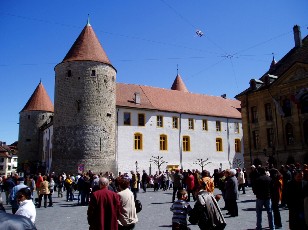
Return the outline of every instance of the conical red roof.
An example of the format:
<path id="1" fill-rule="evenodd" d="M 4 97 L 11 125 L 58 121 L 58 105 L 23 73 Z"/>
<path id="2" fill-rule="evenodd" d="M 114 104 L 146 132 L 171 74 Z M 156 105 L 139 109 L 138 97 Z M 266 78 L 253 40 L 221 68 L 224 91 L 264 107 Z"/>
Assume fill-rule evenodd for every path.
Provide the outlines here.
<path id="1" fill-rule="evenodd" d="M 180 75 L 178 74 L 175 79 L 171 88 L 172 90 L 176 90 L 184 92 L 189 92 Z"/>
<path id="2" fill-rule="evenodd" d="M 54 112 L 54 108 L 50 98 L 47 93 L 41 81 L 33 93 L 25 106 L 22 110 L 21 112 L 26 111 L 41 111 Z"/>
<path id="3" fill-rule="evenodd" d="M 84 28 L 79 36 L 74 43 L 65 57 L 62 62 L 77 61 L 96 61 L 111 65 L 111 64 L 96 35 L 90 24 L 88 23 Z"/>

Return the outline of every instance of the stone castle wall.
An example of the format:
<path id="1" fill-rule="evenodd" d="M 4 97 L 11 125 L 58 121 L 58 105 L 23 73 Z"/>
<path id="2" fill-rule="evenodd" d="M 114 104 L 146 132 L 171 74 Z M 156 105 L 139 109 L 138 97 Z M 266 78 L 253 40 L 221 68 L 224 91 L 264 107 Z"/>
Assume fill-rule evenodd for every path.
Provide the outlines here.
<path id="1" fill-rule="evenodd" d="M 40 136 L 39 129 L 49 118 L 54 113 L 42 111 L 23 111 L 20 113 L 19 124 L 19 129 L 18 150 L 19 148 L 18 156 L 18 160 L 22 165 L 26 160 L 34 162 L 37 161 L 41 161 L 40 146 Z"/>
<path id="2" fill-rule="evenodd" d="M 53 149 L 53 160 L 52 167 L 53 171 L 60 172 L 76 173 L 78 165 L 83 164 L 85 171 L 91 170 L 95 172 L 100 172 L 111 171 L 116 173 L 115 141 L 116 111 L 116 73 L 115 69 L 108 65 L 97 62 L 87 61 L 61 63 L 55 67 L 56 76 L 55 83 L 55 109 L 54 126 Z"/>

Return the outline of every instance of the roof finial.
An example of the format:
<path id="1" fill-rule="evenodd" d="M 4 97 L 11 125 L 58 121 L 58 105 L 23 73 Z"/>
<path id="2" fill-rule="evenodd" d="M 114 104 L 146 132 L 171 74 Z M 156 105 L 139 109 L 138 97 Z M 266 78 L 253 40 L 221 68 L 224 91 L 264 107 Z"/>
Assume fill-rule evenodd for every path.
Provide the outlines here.
<path id="1" fill-rule="evenodd" d="M 177 76 L 178 74 L 178 63 L 177 65 Z"/>
<path id="2" fill-rule="evenodd" d="M 88 13 L 87 26 L 91 26 L 90 23 L 90 18 Z"/>
<path id="3" fill-rule="evenodd" d="M 42 82 L 40 77 L 40 82 L 38 83 L 41 83 Z"/>
<path id="4" fill-rule="evenodd" d="M 272 53 L 273 57 L 270 67 L 270 69 L 274 68 L 274 67 L 276 63 L 276 61 L 274 57 L 274 53 Z"/>

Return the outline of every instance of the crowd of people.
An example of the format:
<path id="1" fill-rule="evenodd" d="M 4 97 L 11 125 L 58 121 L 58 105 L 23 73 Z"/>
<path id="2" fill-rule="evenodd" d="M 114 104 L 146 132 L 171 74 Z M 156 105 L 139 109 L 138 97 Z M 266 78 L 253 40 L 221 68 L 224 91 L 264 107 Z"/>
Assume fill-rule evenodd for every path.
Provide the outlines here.
<path id="1" fill-rule="evenodd" d="M 308 165 L 294 164 L 290 165 L 284 165 L 277 169 L 272 166 L 266 167 L 252 165 L 249 174 L 242 168 L 219 170 L 215 169 L 213 174 L 206 170 L 187 170 L 177 169 L 170 171 L 156 171 L 154 175 L 148 175 L 144 169 L 141 175 L 140 172 L 120 173 L 116 176 L 109 172 L 96 174 L 91 171 L 82 174 L 72 175 L 64 173 L 57 175 L 53 172 L 49 175 L 28 175 L 24 178 L 16 174 L 9 177 L 3 176 L 0 181 L 0 190 L 5 192 L 6 204 L 11 204 L 13 214 L 28 217 L 34 225 L 36 216 L 36 208 L 41 208 L 43 202 L 44 208 L 53 207 L 52 197 L 56 195 L 60 198 L 64 198 L 67 202 L 77 201 L 79 205 L 88 206 L 88 222 L 91 229 L 133 229 L 138 220 L 135 204 L 139 189 L 146 193 L 149 188 L 155 192 L 161 190 L 173 190 L 171 199 L 173 203 L 170 209 L 174 214 L 172 219 L 173 229 L 187 229 L 187 215 L 192 224 L 198 224 L 201 229 L 224 229 L 226 223 L 217 202 L 221 197 L 226 205 L 222 209 L 227 210 L 230 217 L 238 217 L 237 201 L 240 193 L 245 194 L 248 186 L 252 187 L 252 191 L 256 196 L 256 223 L 257 229 L 262 229 L 262 208 L 266 208 L 270 229 L 278 229 L 282 227 L 279 208 L 289 209 L 289 229 L 308 229 Z M 221 195 L 214 196 L 214 188 L 221 190 Z M 195 204 L 193 208 L 187 203 L 193 200 Z M 33 200 L 35 191 L 38 198 Z"/>

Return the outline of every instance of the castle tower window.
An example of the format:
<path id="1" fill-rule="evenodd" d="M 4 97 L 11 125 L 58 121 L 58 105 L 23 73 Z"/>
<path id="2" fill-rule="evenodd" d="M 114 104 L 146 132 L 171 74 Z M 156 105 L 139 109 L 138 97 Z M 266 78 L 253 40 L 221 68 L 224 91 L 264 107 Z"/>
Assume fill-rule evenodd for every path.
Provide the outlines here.
<path id="1" fill-rule="evenodd" d="M 71 70 L 68 70 L 67 72 L 67 76 L 70 77 L 72 76 Z"/>
<path id="2" fill-rule="evenodd" d="M 216 151 L 221 152 L 223 151 L 222 142 L 222 138 L 216 138 Z"/>
<path id="3" fill-rule="evenodd" d="M 157 115 L 157 127 L 163 127 L 163 116 L 159 115 Z"/>
<path id="4" fill-rule="evenodd" d="M 208 124 L 207 120 L 202 120 L 202 130 L 207 131 L 208 129 Z"/>
<path id="5" fill-rule="evenodd" d="M 96 76 L 96 71 L 94 70 L 91 71 L 91 76 Z"/>
<path id="6" fill-rule="evenodd" d="M 160 134 L 160 149 L 161 151 L 165 151 L 169 148 L 166 147 L 168 146 L 167 142 L 168 144 L 167 139 L 167 135 L 162 134 L 161 136 Z"/>
<path id="7" fill-rule="evenodd" d="M 221 129 L 221 121 L 216 121 L 216 131 L 219 131 L 220 133 Z"/>
<path id="8" fill-rule="evenodd" d="M 28 115 L 28 119 L 30 119 L 30 115 Z"/>
<path id="9" fill-rule="evenodd" d="M 178 117 L 172 117 L 172 126 L 174 129 L 178 129 Z"/>
<path id="10" fill-rule="evenodd" d="M 143 141 L 142 134 L 140 133 L 135 133 L 134 136 L 134 150 L 142 150 L 143 146 Z"/>
<path id="11" fill-rule="evenodd" d="M 240 153 L 241 151 L 241 140 L 239 139 L 235 139 L 235 151 L 236 153 Z"/>
<path id="12" fill-rule="evenodd" d="M 190 137 L 188 136 L 183 136 L 183 151 L 186 152 L 190 151 L 191 147 L 190 146 Z"/>
<path id="13" fill-rule="evenodd" d="M 193 118 L 189 118 L 188 121 L 188 129 L 193 130 L 194 128 L 194 119 Z"/>

